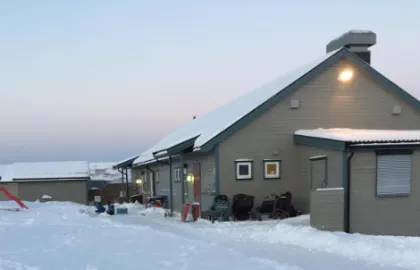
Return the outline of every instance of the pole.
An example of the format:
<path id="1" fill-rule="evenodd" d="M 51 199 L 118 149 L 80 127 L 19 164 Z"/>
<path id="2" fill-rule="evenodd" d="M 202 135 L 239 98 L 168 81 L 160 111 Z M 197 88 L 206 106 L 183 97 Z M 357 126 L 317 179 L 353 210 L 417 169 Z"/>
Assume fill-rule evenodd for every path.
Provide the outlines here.
<path id="1" fill-rule="evenodd" d="M 170 192 L 169 196 L 170 200 L 170 216 L 174 215 L 173 214 L 173 181 L 172 158 L 173 157 L 169 156 L 169 176 L 170 184 L 169 182 Z"/>
<path id="2" fill-rule="evenodd" d="M 181 151 L 180 156 L 180 160 L 181 168 L 180 175 L 181 187 L 182 205 L 184 205 L 185 201 L 185 189 L 184 185 L 185 183 L 184 166 L 184 155 Z"/>
<path id="3" fill-rule="evenodd" d="M 129 190 L 128 175 L 128 169 L 127 167 L 125 171 L 126 185 L 126 196 L 127 202 L 130 202 L 129 197 Z"/>

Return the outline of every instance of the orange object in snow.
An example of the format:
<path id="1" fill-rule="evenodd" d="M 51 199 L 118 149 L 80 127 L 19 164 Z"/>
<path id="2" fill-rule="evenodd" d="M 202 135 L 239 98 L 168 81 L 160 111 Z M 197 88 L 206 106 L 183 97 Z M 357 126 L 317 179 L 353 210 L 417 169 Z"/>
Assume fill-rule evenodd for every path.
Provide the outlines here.
<path id="1" fill-rule="evenodd" d="M 182 221 L 185 222 L 186 222 L 187 217 L 190 210 L 191 204 L 192 203 L 185 203 L 183 207 L 182 217 Z"/>
<path id="2" fill-rule="evenodd" d="M 6 188 L 0 188 L 0 191 L 4 193 L 10 200 L 14 200 L 21 208 L 25 208 L 28 209 L 28 207 L 24 204 L 23 203 L 20 199 L 11 194 Z"/>
<path id="3" fill-rule="evenodd" d="M 196 222 L 200 215 L 200 203 L 196 202 L 195 201 L 192 205 L 192 212 L 193 220 Z"/>

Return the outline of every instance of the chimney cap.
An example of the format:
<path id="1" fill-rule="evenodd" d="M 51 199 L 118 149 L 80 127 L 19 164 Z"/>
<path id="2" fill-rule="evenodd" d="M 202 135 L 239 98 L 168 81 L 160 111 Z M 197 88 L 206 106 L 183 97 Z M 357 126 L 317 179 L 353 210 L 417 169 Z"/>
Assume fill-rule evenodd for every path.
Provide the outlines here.
<path id="1" fill-rule="evenodd" d="M 369 30 L 350 30 L 329 42 L 326 46 L 327 53 L 338 49 L 342 47 L 352 48 L 353 47 L 362 47 L 366 49 L 376 44 L 376 39 L 377 41 L 376 35 L 373 31 Z"/>

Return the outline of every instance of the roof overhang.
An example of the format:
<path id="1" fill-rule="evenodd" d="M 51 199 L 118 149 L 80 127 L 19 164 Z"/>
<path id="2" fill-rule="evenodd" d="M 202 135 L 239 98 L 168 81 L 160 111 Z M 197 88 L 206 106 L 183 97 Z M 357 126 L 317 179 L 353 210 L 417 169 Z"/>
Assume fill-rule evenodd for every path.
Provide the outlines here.
<path id="1" fill-rule="evenodd" d="M 44 178 L 13 178 L 13 181 L 11 182 L 59 182 L 78 181 L 90 181 L 90 178 L 88 177 L 68 177 L 56 178 L 52 177 L 50 178 L 46 177 Z"/>
<path id="2" fill-rule="evenodd" d="M 133 166 L 133 162 L 139 157 L 137 156 L 133 156 L 135 157 L 132 157 L 128 159 L 122 161 L 118 163 L 112 167 L 114 170 L 122 168 L 131 168 Z"/>
<path id="3" fill-rule="evenodd" d="M 340 151 L 344 151 L 346 148 L 346 143 L 341 141 L 334 140 L 322 138 L 313 137 L 309 136 L 299 135 L 294 134 L 294 143 L 298 145 L 303 145 L 310 146 L 327 149 Z"/>
<path id="4" fill-rule="evenodd" d="M 387 141 L 389 142 L 384 141 L 383 142 L 361 143 L 349 143 L 347 147 L 347 149 L 355 151 L 372 150 L 378 150 L 387 149 L 391 150 L 395 149 L 420 149 L 420 141 L 415 141 L 417 142 L 411 141 Z"/>
<path id="5" fill-rule="evenodd" d="M 200 136 L 196 136 L 192 138 L 184 141 L 173 146 L 169 148 L 153 152 L 154 159 L 158 159 L 177 155 L 184 152 L 192 152 L 194 149 L 195 140 Z"/>
<path id="6" fill-rule="evenodd" d="M 314 136 L 309 136 L 297 134 L 294 134 L 294 143 L 298 145 L 303 145 L 339 151 L 351 150 L 354 151 L 359 151 L 387 149 L 395 149 L 420 148 L 420 138 L 416 140 L 417 139 L 383 140 L 368 140 L 362 141 L 352 140 L 342 140 L 323 138 L 318 137 Z"/>

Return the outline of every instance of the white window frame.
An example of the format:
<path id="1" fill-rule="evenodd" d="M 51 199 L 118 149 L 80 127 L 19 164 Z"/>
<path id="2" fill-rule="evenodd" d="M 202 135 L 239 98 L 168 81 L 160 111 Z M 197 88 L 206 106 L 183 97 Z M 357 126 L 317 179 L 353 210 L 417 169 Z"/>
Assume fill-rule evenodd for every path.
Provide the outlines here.
<path id="1" fill-rule="evenodd" d="M 176 182 L 180 182 L 180 168 L 175 168 L 174 173 L 174 181 Z"/>
<path id="2" fill-rule="evenodd" d="M 253 161 L 251 160 L 235 160 L 235 168 L 236 180 L 252 180 L 253 178 Z M 248 172 L 250 172 L 246 175 L 240 175 L 239 173 L 240 169 L 239 171 L 240 166 L 245 166 L 243 165 L 248 166 Z"/>
<path id="3" fill-rule="evenodd" d="M 411 193 L 412 171 L 412 153 L 400 153 L 396 152 L 395 154 L 383 154 L 377 153 L 376 166 L 377 166 L 376 173 L 376 197 L 390 197 L 407 196 Z M 396 157 L 404 159 L 409 162 L 409 166 L 404 168 L 398 168 L 397 165 L 398 161 L 391 160 Z M 380 159 L 382 159 L 382 162 L 389 162 L 391 167 L 392 173 L 391 173 L 385 169 L 381 169 L 379 165 Z M 401 172 L 402 180 L 398 179 L 397 172 Z M 404 178 L 408 175 L 410 179 L 405 179 L 408 183 L 404 184 Z"/>
<path id="4" fill-rule="evenodd" d="M 264 175 L 263 175 L 265 180 L 277 180 L 281 179 L 281 160 L 268 159 L 263 161 L 263 165 Z M 276 165 L 277 169 L 277 174 L 273 175 L 268 175 L 267 172 L 267 168 L 266 170 L 267 165 L 274 165 L 272 164 Z"/>

